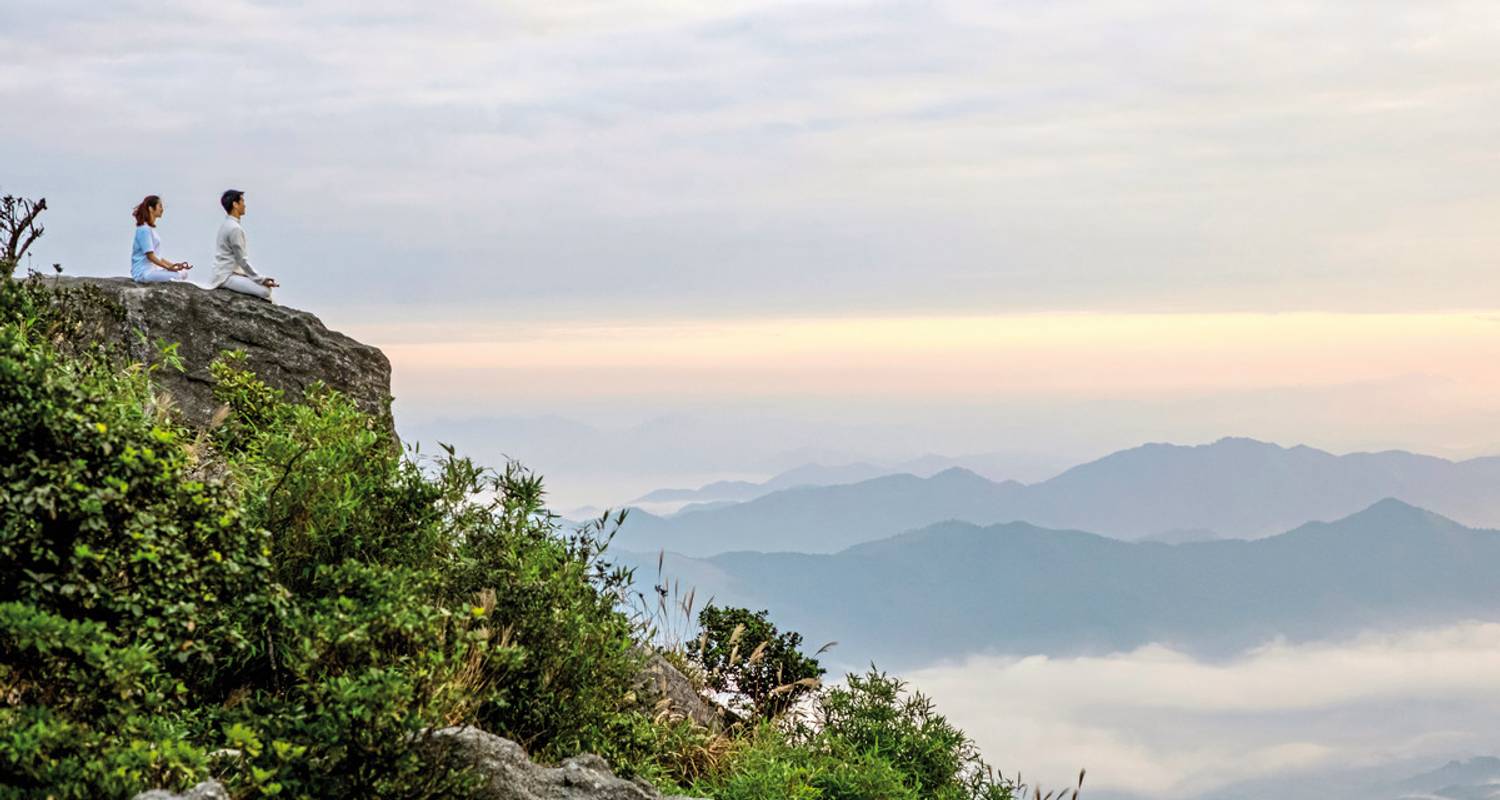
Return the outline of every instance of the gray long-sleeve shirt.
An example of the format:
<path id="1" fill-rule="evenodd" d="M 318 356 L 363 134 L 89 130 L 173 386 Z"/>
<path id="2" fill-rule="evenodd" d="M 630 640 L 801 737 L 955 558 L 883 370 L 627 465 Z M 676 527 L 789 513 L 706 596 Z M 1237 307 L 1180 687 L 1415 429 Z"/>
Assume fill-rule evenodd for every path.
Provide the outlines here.
<path id="1" fill-rule="evenodd" d="M 248 250 L 245 232 L 238 219 L 232 216 L 227 216 L 217 232 L 214 262 L 214 273 L 210 288 L 216 288 L 223 285 L 230 277 L 236 274 L 244 275 L 258 281 L 265 279 L 255 271 L 248 258 Z"/>

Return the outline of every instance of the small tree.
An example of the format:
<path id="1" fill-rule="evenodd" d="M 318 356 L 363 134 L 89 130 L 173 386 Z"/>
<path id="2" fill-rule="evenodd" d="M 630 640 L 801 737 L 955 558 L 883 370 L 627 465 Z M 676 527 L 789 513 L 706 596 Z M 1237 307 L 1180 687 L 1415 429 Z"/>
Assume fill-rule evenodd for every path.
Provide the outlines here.
<path id="1" fill-rule="evenodd" d="M 825 672 L 816 659 L 799 652 L 803 637 L 797 632 L 781 633 L 768 619 L 768 611 L 753 612 L 743 608 L 721 608 L 709 605 L 700 612 L 698 620 L 701 630 L 699 638 L 687 645 L 688 656 L 703 668 L 709 688 L 737 696 L 739 709 L 760 718 L 770 718 L 790 707 L 803 694 L 819 686 L 819 680 Z"/>
<path id="2" fill-rule="evenodd" d="M 12 271 L 32 244 L 45 232 L 38 219 L 40 214 L 47 209 L 46 198 L 34 200 L 8 195 L 0 197 L 0 264 Z"/>

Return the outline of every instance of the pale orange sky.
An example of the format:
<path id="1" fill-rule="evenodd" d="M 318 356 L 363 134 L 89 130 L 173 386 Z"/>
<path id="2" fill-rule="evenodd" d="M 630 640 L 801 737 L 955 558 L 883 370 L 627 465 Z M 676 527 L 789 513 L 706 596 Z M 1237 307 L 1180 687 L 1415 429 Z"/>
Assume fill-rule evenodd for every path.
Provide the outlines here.
<path id="1" fill-rule="evenodd" d="M 1441 381 L 1477 403 L 1500 392 L 1500 313 L 1476 311 L 1456 313 L 1376 314 L 1300 313 L 1157 314 L 1035 313 L 988 316 L 749 320 L 607 324 L 549 322 L 520 325 L 412 326 L 365 326 L 354 333 L 383 347 L 395 366 L 398 392 L 413 400 L 424 395 L 451 396 L 453 390 L 536 393 L 566 401 L 571 396 L 783 396 L 908 396 L 937 401 L 955 398 L 1168 398 L 1194 394 L 1334 386 L 1419 376 Z"/>

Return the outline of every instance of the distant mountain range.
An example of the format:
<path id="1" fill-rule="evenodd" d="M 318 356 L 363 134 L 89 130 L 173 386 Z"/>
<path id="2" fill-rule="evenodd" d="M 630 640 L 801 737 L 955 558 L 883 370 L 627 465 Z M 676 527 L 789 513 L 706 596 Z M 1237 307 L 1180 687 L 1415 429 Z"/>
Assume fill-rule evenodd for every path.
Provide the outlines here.
<path id="1" fill-rule="evenodd" d="M 1021 521 L 1044 527 L 1091 530 L 1124 539 L 1155 537 L 1170 541 L 1267 536 L 1310 520 L 1336 520 L 1388 496 L 1429 509 L 1474 526 L 1500 526 L 1500 457 L 1455 461 L 1398 451 L 1337 455 L 1305 446 L 1288 448 L 1248 439 L 1229 438 L 1201 447 L 1151 443 L 1078 466 L 1041 483 L 996 482 L 959 467 L 924 478 L 908 474 L 883 476 L 844 485 L 789 487 L 739 503 L 692 509 L 692 513 L 663 517 L 636 510 L 622 530 L 616 546 L 633 551 L 668 550 L 696 557 L 739 550 L 829 553 L 949 519 L 984 524 Z"/>
<path id="2" fill-rule="evenodd" d="M 1500 800 L 1500 758 L 1490 757 L 1479 757 L 1463 761 L 1452 761 L 1440 768 L 1406 780 L 1399 784 L 1403 800 L 1410 799 L 1442 798 L 1446 800 Z"/>
<path id="3" fill-rule="evenodd" d="M 707 503 L 744 502 L 784 489 L 852 484 L 890 475 L 910 474 L 919 477 L 927 477 L 955 467 L 993 478 L 999 474 L 1013 479 L 1015 470 L 1042 475 L 1055 474 L 1067 464 L 1050 463 L 1040 457 L 1026 457 L 1013 453 L 995 453 L 954 457 L 931 455 L 894 463 L 859 462 L 835 465 L 807 464 L 782 472 L 763 482 L 739 481 L 716 481 L 695 489 L 668 488 L 651 491 L 630 503 L 648 508 L 665 503 Z"/>
<path id="4" fill-rule="evenodd" d="M 831 554 L 733 552 L 701 560 L 668 555 L 664 574 L 723 604 L 771 609 L 778 624 L 804 633 L 810 643 L 840 640 L 839 660 L 858 665 L 871 659 L 895 669 L 978 653 L 1061 654 L 1123 650 L 1154 642 L 1205 654 L 1228 653 L 1279 637 L 1300 641 L 1354 634 L 1364 630 L 1500 618 L 1500 531 L 1475 530 L 1397 500 L 1385 500 L 1334 523 L 1311 523 L 1275 537 L 1172 545 L 1121 541 L 1078 531 L 1050 530 L 1019 522 L 989 526 L 950 521 Z M 624 555 L 648 586 L 656 568 L 657 554 Z"/>
<path id="5" fill-rule="evenodd" d="M 1467 756 L 1462 760 L 1451 760 L 1443 766 L 1412 775 L 1412 769 L 1422 769 L 1423 757 L 1397 757 L 1387 762 L 1330 765 L 1322 768 L 1296 770 L 1246 779 L 1194 796 L 1191 800 L 1262 800 L 1269 797 L 1278 800 L 1500 800 L 1500 758 Z M 1091 797 L 1101 800 L 1150 800 L 1158 795 L 1142 795 L 1096 789 Z"/>
<path id="6" fill-rule="evenodd" d="M 717 481 L 695 489 L 658 489 L 638 498 L 631 504 L 685 502 L 745 501 L 784 489 L 808 486 L 823 486 L 856 483 L 885 475 L 909 472 L 917 474 L 916 470 L 862 463 L 833 466 L 809 464 L 781 473 L 761 483 L 745 481 Z"/>

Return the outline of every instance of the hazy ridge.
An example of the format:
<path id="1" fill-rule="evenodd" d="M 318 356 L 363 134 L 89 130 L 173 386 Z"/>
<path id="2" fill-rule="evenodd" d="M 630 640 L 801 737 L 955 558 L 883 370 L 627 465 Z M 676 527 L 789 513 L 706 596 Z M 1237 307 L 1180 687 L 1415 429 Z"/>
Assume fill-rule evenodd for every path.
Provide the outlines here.
<path id="1" fill-rule="evenodd" d="M 1021 521 L 1048 528 L 1089 530 L 1126 540 L 1194 533 L 1195 538 L 1252 538 L 1275 534 L 1309 521 L 1340 519 L 1385 498 L 1396 498 L 1473 526 L 1500 526 L 1500 458 L 1455 461 L 1398 451 L 1336 455 L 1307 446 L 1284 447 L 1248 439 L 1231 438 L 1200 446 L 1149 444 L 1109 455 L 1038 483 L 998 482 L 956 467 L 924 479 L 910 474 L 883 476 L 847 485 L 790 488 L 732 505 L 700 509 L 689 515 L 662 517 L 636 510 L 620 535 L 618 546 L 637 551 L 667 550 L 697 557 L 738 550 L 828 553 L 947 520 L 960 520 L 982 525 Z"/>
<path id="2" fill-rule="evenodd" d="M 1280 637 L 1299 642 L 1369 630 L 1412 627 L 1500 616 L 1500 584 L 1494 580 L 1493 565 L 1500 562 L 1500 532 L 1473 529 L 1394 499 L 1332 523 L 1310 523 L 1274 537 L 1171 545 L 1123 541 L 1074 530 L 1052 530 L 1021 522 L 983 526 L 949 521 L 832 554 L 733 552 L 697 560 L 668 553 L 664 574 L 721 603 L 776 609 L 779 619 L 817 641 L 840 640 L 840 660 L 907 666 L 983 653 L 1058 654 L 1118 651 L 1155 642 L 1206 654 L 1227 654 Z M 627 555 L 645 578 L 655 573 L 656 554 Z"/>

